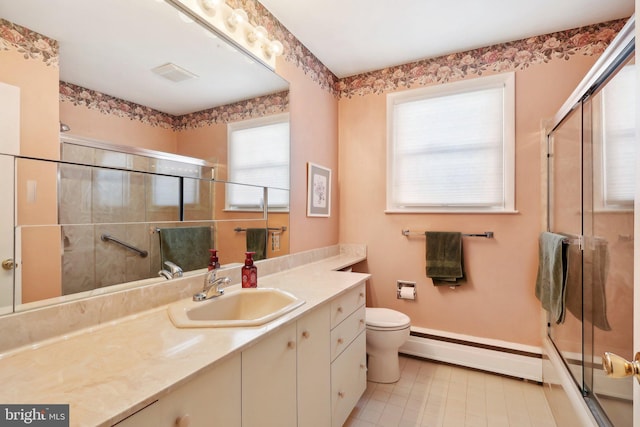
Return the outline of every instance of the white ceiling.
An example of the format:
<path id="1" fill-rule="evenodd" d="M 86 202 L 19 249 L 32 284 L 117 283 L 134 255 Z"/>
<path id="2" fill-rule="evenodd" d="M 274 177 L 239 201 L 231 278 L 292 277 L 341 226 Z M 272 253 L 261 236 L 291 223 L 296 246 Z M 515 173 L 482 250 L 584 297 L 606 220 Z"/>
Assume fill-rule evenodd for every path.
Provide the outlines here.
<path id="1" fill-rule="evenodd" d="M 264 66 L 252 60 L 181 14 L 173 7 L 160 0 L 0 0 L 0 17 L 49 37 L 59 42 L 61 80 L 174 115 L 180 115 L 288 89 L 288 83 Z M 167 63 L 173 63 L 197 75 L 194 79 L 174 83 L 155 74 L 150 70 Z"/>
<path id="2" fill-rule="evenodd" d="M 424 59 L 496 44 L 631 16 L 634 10 L 634 0 L 388 0 L 258 0 L 326 66 L 340 78 Z"/>

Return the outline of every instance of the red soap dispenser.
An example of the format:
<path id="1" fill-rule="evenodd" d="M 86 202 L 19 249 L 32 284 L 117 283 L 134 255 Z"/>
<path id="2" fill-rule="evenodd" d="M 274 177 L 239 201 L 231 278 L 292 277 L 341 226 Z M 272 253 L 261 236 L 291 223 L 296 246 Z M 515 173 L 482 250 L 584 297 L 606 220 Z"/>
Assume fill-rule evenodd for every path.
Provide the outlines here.
<path id="1" fill-rule="evenodd" d="M 245 252 L 246 257 L 245 264 L 242 268 L 242 288 L 257 288 L 257 268 L 254 264 L 253 258 L 252 258 L 255 252 Z"/>
<path id="2" fill-rule="evenodd" d="M 210 271 L 215 269 L 219 269 L 220 267 L 219 261 L 217 255 L 217 250 L 215 249 L 209 249 L 210 254 L 210 258 L 208 266 L 208 270 Z"/>

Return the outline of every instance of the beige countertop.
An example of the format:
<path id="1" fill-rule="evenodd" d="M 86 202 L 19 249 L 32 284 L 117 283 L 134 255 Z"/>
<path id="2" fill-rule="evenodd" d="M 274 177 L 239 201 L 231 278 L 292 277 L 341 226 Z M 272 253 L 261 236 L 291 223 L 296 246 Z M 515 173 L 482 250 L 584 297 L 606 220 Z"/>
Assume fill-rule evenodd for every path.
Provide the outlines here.
<path id="1" fill-rule="evenodd" d="M 0 404 L 69 404 L 71 426 L 111 425 L 143 407 L 228 357 L 250 346 L 285 324 L 295 320 L 315 307 L 336 297 L 367 279 L 369 274 L 334 271 L 364 260 L 362 255 L 342 253 L 325 259 L 259 278 L 259 287 L 276 287 L 290 292 L 305 301 L 304 305 L 263 326 L 243 328 L 205 328 L 177 329 L 169 318 L 166 305 L 117 319 L 110 322 L 25 347 L 5 355 L 0 361 Z"/>

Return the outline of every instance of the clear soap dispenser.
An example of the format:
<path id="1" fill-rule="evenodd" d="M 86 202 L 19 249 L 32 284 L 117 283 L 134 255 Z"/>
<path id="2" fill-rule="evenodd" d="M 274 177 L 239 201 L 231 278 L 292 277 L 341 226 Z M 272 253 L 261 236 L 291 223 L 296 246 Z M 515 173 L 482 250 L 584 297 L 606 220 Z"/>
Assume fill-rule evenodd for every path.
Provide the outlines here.
<path id="1" fill-rule="evenodd" d="M 252 258 L 255 252 L 245 252 L 246 257 L 245 264 L 242 268 L 242 288 L 257 288 L 257 268 L 254 264 L 253 258 Z"/>

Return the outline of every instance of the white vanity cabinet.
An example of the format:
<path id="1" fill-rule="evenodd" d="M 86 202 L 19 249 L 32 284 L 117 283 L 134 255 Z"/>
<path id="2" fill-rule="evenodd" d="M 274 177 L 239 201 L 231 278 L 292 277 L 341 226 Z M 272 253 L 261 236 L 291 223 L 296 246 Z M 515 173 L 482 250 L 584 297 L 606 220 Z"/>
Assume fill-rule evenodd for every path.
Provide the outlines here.
<path id="1" fill-rule="evenodd" d="M 117 427 L 187 427 L 210 426 L 241 426 L 241 391 L 240 386 L 241 364 L 241 356 L 237 354 L 217 365 L 213 368 L 204 372 L 194 379 L 162 397 L 157 401 L 116 424 Z"/>
<path id="2" fill-rule="evenodd" d="M 365 294 L 365 287 L 364 283 L 331 302 L 331 408 L 331 426 L 336 427 L 342 426 L 357 403 L 366 388 L 366 343 Z"/>
<path id="3" fill-rule="evenodd" d="M 297 356 L 296 352 L 297 342 L 297 333 L 296 322 L 282 327 L 272 334 L 242 352 L 242 427 L 297 427 L 296 397 L 297 393 Z"/>
<path id="4" fill-rule="evenodd" d="M 365 309 L 365 287 L 364 282 L 333 301 L 319 306 L 297 320 L 295 324 L 285 326 L 242 353 L 242 427 L 277 427 L 342 426 L 366 388 Z"/>
<path id="5" fill-rule="evenodd" d="M 279 327 L 252 346 L 222 363 L 117 424 L 118 427 L 194 427 L 207 426 L 244 427 L 311 427 L 342 426 L 366 388 L 365 309 L 365 287 L 364 282 L 329 303 L 320 304 L 294 322 Z"/>
<path id="6" fill-rule="evenodd" d="M 298 364 L 297 368 L 298 374 L 298 427 L 323 426 L 331 426 L 331 408 L 330 355 L 328 350 L 330 346 L 330 304 L 324 304 L 298 320 L 297 324 L 298 338 L 297 358 Z"/>

